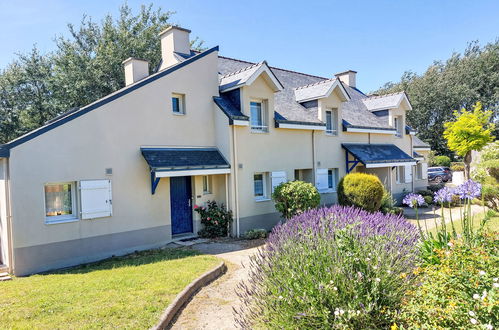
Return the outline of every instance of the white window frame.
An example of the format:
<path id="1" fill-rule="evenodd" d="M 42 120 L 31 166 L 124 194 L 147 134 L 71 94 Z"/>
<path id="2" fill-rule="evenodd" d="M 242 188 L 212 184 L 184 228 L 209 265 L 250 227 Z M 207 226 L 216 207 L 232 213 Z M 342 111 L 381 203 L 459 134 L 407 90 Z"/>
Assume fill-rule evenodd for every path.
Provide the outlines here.
<path id="1" fill-rule="evenodd" d="M 205 195 L 212 194 L 212 187 L 211 176 L 205 175 L 203 176 L 202 177 L 202 186 L 203 194 Z"/>
<path id="2" fill-rule="evenodd" d="M 394 119 L 394 127 L 396 130 L 395 136 L 399 138 L 401 138 L 403 135 L 403 124 L 402 126 L 403 120 L 403 116 L 395 116 Z"/>
<path id="3" fill-rule="evenodd" d="M 330 136 L 337 136 L 338 134 L 338 109 L 334 108 L 330 109 L 325 112 L 326 124 L 326 134 Z M 330 116 L 330 120 L 328 120 L 328 113 Z"/>
<path id="4" fill-rule="evenodd" d="M 266 172 L 255 172 L 253 175 L 253 194 L 255 201 L 266 201 L 270 200 L 268 192 L 267 183 L 267 179 L 268 173 Z M 255 176 L 257 175 L 262 175 L 262 179 L 263 195 L 261 196 L 257 196 L 254 188 Z"/>
<path id="5" fill-rule="evenodd" d="M 402 184 L 406 183 L 405 180 L 405 166 L 397 166 L 396 169 L 396 183 L 398 184 Z"/>
<path id="6" fill-rule="evenodd" d="M 252 101 L 251 99 L 249 106 L 250 124 L 251 132 L 256 133 L 266 133 L 269 131 L 268 122 L 267 102 L 264 100 L 259 100 L 253 99 Z M 254 125 L 252 121 L 253 121 L 252 114 L 252 105 L 253 103 L 260 104 L 261 117 L 261 121 L 260 125 Z"/>
<path id="7" fill-rule="evenodd" d="M 176 93 L 172 93 L 171 98 L 171 110 L 174 115 L 185 115 L 186 111 L 185 110 L 185 95 L 183 94 Z M 173 98 L 177 98 L 179 101 L 179 112 L 174 111 L 173 104 Z"/>
<path id="8" fill-rule="evenodd" d="M 273 193 L 276 187 L 281 184 L 287 182 L 287 175 L 286 171 L 274 171 L 276 172 L 271 172 L 271 176 L 270 174 L 271 180 L 271 193 Z"/>
<path id="9" fill-rule="evenodd" d="M 76 191 L 77 187 L 76 182 L 72 181 L 70 182 L 55 182 L 45 183 L 43 186 L 44 215 L 45 219 L 45 224 L 53 224 L 70 222 L 79 221 L 78 210 L 77 195 Z M 67 184 L 71 185 L 71 194 L 72 210 L 72 214 L 55 216 L 47 216 L 46 201 L 45 186 L 63 185 L 67 185 Z"/>

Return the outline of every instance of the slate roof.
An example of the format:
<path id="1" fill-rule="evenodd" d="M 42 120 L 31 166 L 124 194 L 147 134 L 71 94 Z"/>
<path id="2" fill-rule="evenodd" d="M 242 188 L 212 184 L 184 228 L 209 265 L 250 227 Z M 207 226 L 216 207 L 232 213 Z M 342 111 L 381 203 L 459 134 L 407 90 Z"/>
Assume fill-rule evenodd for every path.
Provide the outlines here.
<path id="1" fill-rule="evenodd" d="M 387 94 L 383 95 L 369 96 L 361 101 L 364 103 L 368 110 L 373 111 L 393 108 L 397 107 L 405 96 L 405 92 L 400 92 L 396 93 Z"/>
<path id="2" fill-rule="evenodd" d="M 323 98 L 321 97 L 326 97 L 328 92 L 329 92 L 333 85 L 339 81 L 337 78 L 332 78 L 308 85 L 298 87 L 294 90 L 295 96 L 295 100 L 300 103 L 314 99 Z"/>
<path id="3" fill-rule="evenodd" d="M 363 144 L 347 143 L 343 143 L 342 146 L 345 149 L 362 163 L 365 165 L 368 164 L 390 163 L 409 162 L 414 162 L 414 159 L 399 148 L 392 144 Z"/>
<path id="4" fill-rule="evenodd" d="M 413 138 L 413 147 L 416 148 L 430 148 L 430 145 L 427 143 L 423 141 L 418 137 L 415 135 Z"/>
<path id="5" fill-rule="evenodd" d="M 282 91 L 275 93 L 275 119 L 282 121 L 297 122 L 310 124 L 314 123 L 318 124 L 322 123 L 318 118 L 318 111 L 317 106 L 305 106 L 297 102 L 295 92 L 306 94 L 312 91 L 317 94 L 317 90 L 324 90 L 337 80 L 307 74 L 274 67 L 269 67 L 284 87 Z M 358 127 L 365 127 L 383 129 L 393 129 L 393 127 L 389 126 L 383 118 L 379 118 L 370 111 L 362 101 L 362 100 L 368 97 L 357 89 L 341 84 L 352 100 L 343 103 L 343 114 L 342 118 L 349 124 Z M 250 70 L 256 63 L 244 61 L 227 57 L 219 56 L 218 70 L 221 77 L 246 69 Z"/>
<path id="6" fill-rule="evenodd" d="M 217 148 L 141 148 L 141 152 L 151 169 L 156 170 L 176 170 L 199 169 L 229 168 L 230 166 L 226 159 L 220 153 Z"/>
<path id="7" fill-rule="evenodd" d="M 252 76 L 265 62 L 259 62 L 261 63 L 254 64 L 236 71 L 235 72 L 231 72 L 220 77 L 220 91 L 223 91 L 233 87 L 240 86 L 244 85 L 247 80 L 252 77 Z"/>
<path id="8" fill-rule="evenodd" d="M 219 97 L 213 97 L 214 100 L 218 107 L 232 120 L 249 120 L 249 117 L 243 114 L 237 106 L 230 99 L 230 98 L 223 94 Z"/>

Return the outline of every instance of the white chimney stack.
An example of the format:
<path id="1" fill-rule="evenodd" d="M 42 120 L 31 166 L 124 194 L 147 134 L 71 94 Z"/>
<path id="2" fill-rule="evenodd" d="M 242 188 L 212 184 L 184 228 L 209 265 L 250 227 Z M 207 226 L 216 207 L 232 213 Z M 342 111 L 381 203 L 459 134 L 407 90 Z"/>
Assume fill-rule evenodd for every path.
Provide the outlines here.
<path id="1" fill-rule="evenodd" d="M 356 86 L 356 76 L 357 72 L 352 70 L 347 70 L 349 71 L 342 72 L 335 74 L 335 77 L 339 79 L 342 82 L 351 87 L 355 88 Z"/>
<path id="2" fill-rule="evenodd" d="M 145 78 L 149 75 L 149 65 L 148 61 L 142 60 L 131 57 L 122 62 L 124 66 L 125 76 L 125 85 L 128 86 L 136 82 Z"/>
<path id="3" fill-rule="evenodd" d="M 190 42 L 189 35 L 191 31 L 177 26 L 170 26 L 161 32 L 159 35 L 161 39 L 161 44 L 162 62 L 160 68 L 160 70 L 164 69 L 178 63 L 179 62 L 175 54 L 176 53 L 190 55 Z"/>

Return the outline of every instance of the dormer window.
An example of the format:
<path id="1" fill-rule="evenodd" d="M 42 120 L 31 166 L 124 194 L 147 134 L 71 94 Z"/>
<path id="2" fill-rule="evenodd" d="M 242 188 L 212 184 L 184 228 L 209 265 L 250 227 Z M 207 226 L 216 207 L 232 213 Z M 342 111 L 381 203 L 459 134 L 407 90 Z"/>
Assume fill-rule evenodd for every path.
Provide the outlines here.
<path id="1" fill-rule="evenodd" d="M 338 135 L 338 114 L 337 109 L 332 109 L 327 111 L 326 112 L 326 134 L 335 136 Z"/>
<path id="2" fill-rule="evenodd" d="M 394 127 L 396 130 L 396 134 L 394 134 L 398 137 L 402 137 L 402 128 L 403 130 L 402 116 L 397 116 L 395 117 L 394 118 Z"/>
<path id="3" fill-rule="evenodd" d="M 250 101 L 250 116 L 251 130 L 254 132 L 268 132 L 268 127 L 266 117 L 267 117 L 266 113 L 266 103 L 262 101 Z"/>

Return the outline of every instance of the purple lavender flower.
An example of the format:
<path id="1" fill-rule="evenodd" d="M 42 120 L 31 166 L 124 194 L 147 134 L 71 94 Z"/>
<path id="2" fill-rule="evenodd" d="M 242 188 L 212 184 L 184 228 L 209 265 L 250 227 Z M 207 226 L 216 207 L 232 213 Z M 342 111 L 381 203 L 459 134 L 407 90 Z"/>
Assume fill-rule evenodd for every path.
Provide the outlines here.
<path id="1" fill-rule="evenodd" d="M 467 199 L 471 200 L 471 199 L 479 197 L 481 194 L 481 184 L 470 179 L 465 182 L 457 187 L 455 191 L 455 195 L 456 193 L 460 198 L 461 199 Z"/>
<path id="2" fill-rule="evenodd" d="M 447 187 L 443 187 L 443 188 L 434 193 L 434 201 L 437 203 L 451 202 L 453 194 L 454 194 L 452 189 L 450 189 Z"/>
<path id="3" fill-rule="evenodd" d="M 403 202 L 405 204 L 412 208 L 420 206 L 424 204 L 425 202 L 423 196 L 419 194 L 411 193 L 404 197 Z"/>

